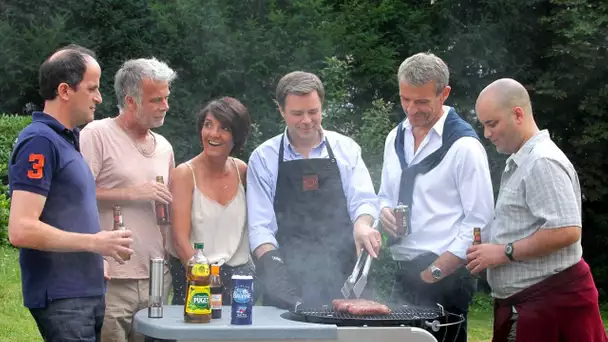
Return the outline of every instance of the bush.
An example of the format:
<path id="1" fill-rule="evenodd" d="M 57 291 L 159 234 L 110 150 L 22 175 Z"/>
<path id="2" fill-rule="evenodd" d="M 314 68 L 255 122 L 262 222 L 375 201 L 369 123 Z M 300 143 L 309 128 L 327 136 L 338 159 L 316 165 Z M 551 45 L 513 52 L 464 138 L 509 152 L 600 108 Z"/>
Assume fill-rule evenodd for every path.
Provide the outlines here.
<path id="1" fill-rule="evenodd" d="M 10 200 L 8 194 L 7 178 L 8 164 L 14 142 L 21 130 L 31 122 L 31 117 L 27 116 L 6 115 L 2 114 L 0 117 L 0 177 L 1 180 L 0 185 L 0 246 L 4 246 L 9 245 L 7 232 L 8 220 L 10 209 Z"/>

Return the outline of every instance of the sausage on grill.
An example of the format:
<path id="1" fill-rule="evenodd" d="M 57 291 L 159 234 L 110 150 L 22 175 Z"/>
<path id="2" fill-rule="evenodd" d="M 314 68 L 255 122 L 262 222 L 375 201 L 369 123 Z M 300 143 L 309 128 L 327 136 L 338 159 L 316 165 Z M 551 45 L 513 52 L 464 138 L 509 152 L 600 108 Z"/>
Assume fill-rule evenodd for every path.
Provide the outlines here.
<path id="1" fill-rule="evenodd" d="M 386 315 L 392 313 L 389 307 L 383 304 L 377 303 L 363 303 L 361 304 L 354 304 L 348 308 L 348 312 L 354 315 Z"/>
<path id="2" fill-rule="evenodd" d="M 340 312 L 345 312 L 349 313 L 353 315 L 379 315 L 390 314 L 391 312 L 390 308 L 387 306 L 374 301 L 362 299 L 336 299 L 331 302 L 335 311 Z"/>
<path id="3" fill-rule="evenodd" d="M 359 305 L 370 301 L 363 299 L 334 299 L 332 302 L 333 307 L 335 311 L 342 312 L 347 312 L 349 307 L 353 305 Z"/>

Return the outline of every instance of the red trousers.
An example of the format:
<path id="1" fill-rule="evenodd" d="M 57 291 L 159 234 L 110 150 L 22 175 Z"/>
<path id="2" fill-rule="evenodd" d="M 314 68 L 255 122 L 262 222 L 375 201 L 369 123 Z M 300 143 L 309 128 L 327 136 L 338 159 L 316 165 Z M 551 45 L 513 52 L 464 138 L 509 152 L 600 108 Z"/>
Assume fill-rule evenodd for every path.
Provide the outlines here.
<path id="1" fill-rule="evenodd" d="M 582 259 L 579 263 L 532 286 L 510 297 L 503 299 L 496 299 L 494 303 L 494 329 L 492 342 L 506 342 L 511 326 L 512 306 L 515 306 L 518 316 L 516 327 L 516 342 L 604 342 L 608 341 L 599 310 L 598 295 L 588 264 Z"/>

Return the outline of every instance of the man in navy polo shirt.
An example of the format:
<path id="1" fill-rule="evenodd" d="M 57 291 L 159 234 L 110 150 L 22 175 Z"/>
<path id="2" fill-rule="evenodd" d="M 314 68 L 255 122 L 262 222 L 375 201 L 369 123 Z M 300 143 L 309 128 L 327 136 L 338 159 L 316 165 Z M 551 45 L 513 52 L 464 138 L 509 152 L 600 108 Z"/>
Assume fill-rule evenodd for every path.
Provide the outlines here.
<path id="1" fill-rule="evenodd" d="M 29 308 L 45 341 L 99 341 L 105 306 L 104 264 L 102 255 L 111 256 L 121 262 L 118 252 L 133 253 L 128 247 L 132 242 L 130 231 L 104 231 L 100 229 L 94 179 L 79 150 L 79 131 L 77 127 L 93 120 L 95 108 L 102 100 L 99 88 L 101 70 L 91 51 L 71 44 L 55 52 L 41 66 L 39 76 L 40 93 L 45 101 L 44 112 L 33 112 L 33 121 L 19 135 L 9 162 L 9 185 L 12 198 L 8 231 L 10 243 L 20 248 L 20 259 L 24 305 Z"/>

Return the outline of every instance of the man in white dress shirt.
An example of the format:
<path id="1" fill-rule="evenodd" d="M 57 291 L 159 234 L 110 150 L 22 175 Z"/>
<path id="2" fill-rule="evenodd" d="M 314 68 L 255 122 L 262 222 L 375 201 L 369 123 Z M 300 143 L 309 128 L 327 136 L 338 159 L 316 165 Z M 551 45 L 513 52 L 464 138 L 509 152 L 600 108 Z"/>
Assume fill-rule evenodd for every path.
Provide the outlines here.
<path id="1" fill-rule="evenodd" d="M 401 65 L 398 72 L 399 92 L 406 119 L 390 132 L 385 142 L 384 159 L 380 189 L 381 219 L 384 229 L 391 237 L 389 244 L 394 260 L 398 261 L 398 268 L 391 295 L 391 301 L 426 306 L 440 304 L 449 312 L 466 316 L 476 284 L 464 266 L 466 262 L 466 250 L 473 242 L 473 228 L 478 227 L 483 229 L 493 217 L 493 191 L 486 152 L 473 128 L 457 114 L 453 107 L 443 106 L 450 92 L 448 66 L 434 54 L 420 53 L 407 58 Z M 436 339 L 448 341 L 467 341 L 467 320 L 461 324 L 449 326 L 445 332 L 436 335 Z M 399 203 L 409 206 L 409 234 L 398 236 L 395 217 L 393 210 Z"/>

